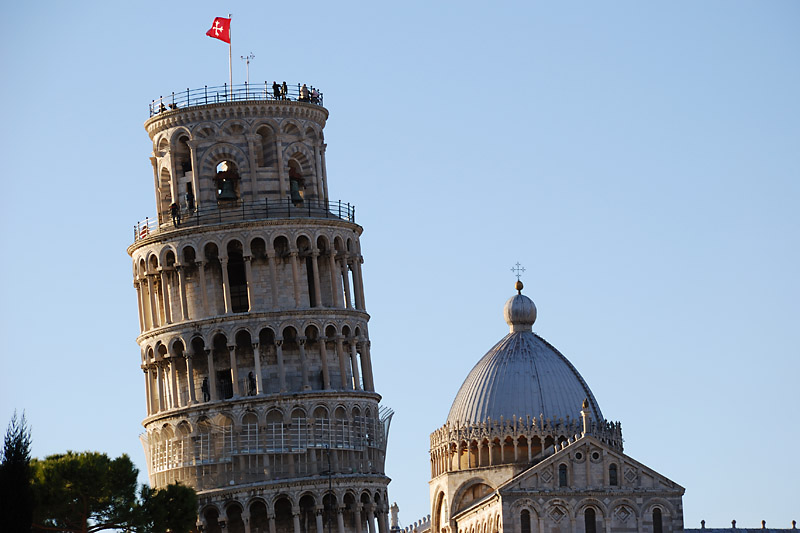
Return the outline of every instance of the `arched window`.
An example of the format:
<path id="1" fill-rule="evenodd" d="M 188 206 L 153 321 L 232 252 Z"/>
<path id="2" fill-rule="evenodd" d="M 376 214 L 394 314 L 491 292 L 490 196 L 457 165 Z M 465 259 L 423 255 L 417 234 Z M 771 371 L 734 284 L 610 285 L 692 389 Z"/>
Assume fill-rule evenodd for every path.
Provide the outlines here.
<path id="1" fill-rule="evenodd" d="M 662 520 L 662 514 L 660 508 L 655 508 L 652 513 L 653 521 L 653 529 L 654 533 L 663 533 Z"/>
<path id="2" fill-rule="evenodd" d="M 568 487 L 567 467 L 564 463 L 559 466 L 559 487 Z"/>
<path id="3" fill-rule="evenodd" d="M 609 484 L 612 486 L 617 486 L 618 484 L 618 476 L 617 465 L 612 463 L 609 467 Z"/>
<path id="4" fill-rule="evenodd" d="M 531 527 L 530 514 L 528 510 L 523 510 L 521 513 L 521 533 L 531 533 Z"/>
<path id="5" fill-rule="evenodd" d="M 585 521 L 585 533 L 596 533 L 596 516 L 594 508 L 587 508 L 584 513 Z"/>

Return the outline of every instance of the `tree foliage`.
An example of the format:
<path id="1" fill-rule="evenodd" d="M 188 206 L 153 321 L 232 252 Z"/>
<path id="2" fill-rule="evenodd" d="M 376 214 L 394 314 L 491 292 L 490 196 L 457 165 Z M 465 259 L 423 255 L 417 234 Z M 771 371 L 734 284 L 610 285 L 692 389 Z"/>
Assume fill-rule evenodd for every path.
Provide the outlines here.
<path id="1" fill-rule="evenodd" d="M 78 453 L 69 451 L 65 454 L 51 455 L 40 461 L 34 460 L 32 464 L 34 469 L 34 488 L 37 504 L 34 514 L 34 530 L 42 530 L 90 533 L 103 530 L 127 528 L 135 522 L 137 501 L 136 494 L 138 471 L 126 454 L 112 460 L 107 455 L 95 452 Z"/>
<path id="2" fill-rule="evenodd" d="M 193 489 L 175 482 L 164 489 L 152 490 L 146 485 L 142 487 L 141 498 L 142 502 L 141 507 L 142 511 L 140 524 L 138 529 L 143 533 L 158 533 L 166 531 L 173 533 L 188 533 L 195 526 L 197 515 L 197 495 Z"/>
<path id="3" fill-rule="evenodd" d="M 73 533 L 93 533 L 108 529 L 133 531 L 144 533 L 161 533 L 168 530 L 173 533 L 186 533 L 194 527 L 197 514 L 197 496 L 192 488 L 176 483 L 163 489 L 154 490 L 145 485 L 137 499 L 137 470 L 126 454 L 114 460 L 98 452 L 69 453 L 49 456 L 42 461 L 33 460 L 34 478 L 34 490 L 37 500 L 33 527 L 34 531 L 59 531 Z"/>
<path id="4" fill-rule="evenodd" d="M 30 457 L 31 435 L 24 412 L 19 419 L 15 411 L 5 435 L 3 448 L 0 457 L 0 514 L 4 530 L 14 533 L 30 531 L 33 509 L 33 495 L 30 484 L 31 478 Z"/>

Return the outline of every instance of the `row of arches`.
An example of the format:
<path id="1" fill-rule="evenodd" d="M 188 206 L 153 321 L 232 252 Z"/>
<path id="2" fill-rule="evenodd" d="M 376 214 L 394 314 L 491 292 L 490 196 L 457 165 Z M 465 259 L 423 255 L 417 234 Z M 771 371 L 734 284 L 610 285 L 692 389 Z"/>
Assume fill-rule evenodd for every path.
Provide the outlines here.
<path id="1" fill-rule="evenodd" d="M 315 390 L 359 390 L 374 391 L 374 385 L 369 341 L 360 326 L 329 324 L 323 328 L 316 324 L 309 324 L 302 330 L 290 324 L 281 328 L 261 327 L 252 331 L 242 326 L 232 334 L 218 330 L 210 332 L 207 339 L 199 335 L 191 336 L 187 344 L 182 337 L 142 347 L 142 367 L 145 374 L 147 409 L 148 416 L 201 403 Z"/>
<path id="2" fill-rule="evenodd" d="M 543 533 L 550 530 L 550 524 L 562 525 L 578 533 L 597 533 L 605 531 L 629 530 L 650 531 L 657 533 L 664 533 L 673 531 L 670 521 L 672 506 L 664 498 L 653 498 L 643 503 L 638 504 L 629 499 L 621 498 L 606 504 L 594 498 L 586 498 L 574 505 L 562 500 L 551 501 L 541 506 L 536 505 L 532 500 L 526 500 L 521 504 L 515 504 L 514 509 L 516 516 L 514 527 L 515 533 Z"/>
<path id="3" fill-rule="evenodd" d="M 149 426 L 147 433 L 148 465 L 153 485 L 159 488 L 176 479 L 199 489 L 320 474 L 326 472 L 346 474 L 359 473 L 383 473 L 390 412 L 379 410 L 376 402 L 362 403 L 346 406 L 341 404 L 305 406 L 298 405 L 286 410 L 271 408 L 261 410 L 249 409 L 242 413 L 221 411 Z"/>
<path id="4" fill-rule="evenodd" d="M 235 500 L 217 504 L 209 503 L 201 507 L 198 524 L 203 532 L 220 533 L 224 530 L 231 533 L 324 533 L 336 531 L 336 533 L 389 533 L 387 496 L 385 490 L 357 492 L 353 490 L 305 491 L 299 495 L 280 494 L 272 498 L 257 496 L 243 502 Z"/>
<path id="5" fill-rule="evenodd" d="M 142 332 L 176 323 L 235 313 L 276 311 L 282 309 L 317 308 L 365 310 L 365 306 L 361 265 L 362 261 L 358 240 L 335 232 L 313 235 L 301 231 L 297 234 L 281 232 L 275 235 L 252 235 L 245 239 L 234 237 L 222 240 L 209 237 L 200 242 L 185 244 L 179 247 L 167 244 L 155 249 L 149 247 L 133 254 L 134 282 L 138 296 L 140 328 Z"/>
<path id="6" fill-rule="evenodd" d="M 221 201 L 238 200 L 254 201 L 259 198 L 280 199 L 289 197 L 296 203 L 307 199 L 326 202 L 328 198 L 324 164 L 325 145 L 321 126 L 314 121 L 291 119 L 262 119 L 252 123 L 239 119 L 232 119 L 221 124 L 205 121 L 189 126 L 179 126 L 155 135 L 153 149 L 153 166 L 156 179 L 157 206 L 161 225 L 169 221 L 169 207 L 174 201 L 188 211 L 202 208 L 217 207 Z M 233 188 L 224 190 L 220 183 L 220 172 L 227 172 Z"/>
<path id="7" fill-rule="evenodd" d="M 530 463 L 545 456 L 549 450 L 568 442 L 569 438 L 563 434 L 548 434 L 544 433 L 540 435 L 521 435 L 478 439 L 460 441 L 448 443 L 444 446 L 439 446 L 431 450 L 431 472 L 432 478 L 447 472 L 505 464 L 519 463 L 524 464 Z"/>

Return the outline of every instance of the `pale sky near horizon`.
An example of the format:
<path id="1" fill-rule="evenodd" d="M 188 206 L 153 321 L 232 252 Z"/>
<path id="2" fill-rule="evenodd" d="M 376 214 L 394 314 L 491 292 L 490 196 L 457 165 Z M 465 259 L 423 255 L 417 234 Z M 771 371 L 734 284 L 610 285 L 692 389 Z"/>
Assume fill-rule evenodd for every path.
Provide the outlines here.
<path id="1" fill-rule="evenodd" d="M 128 255 L 134 222 L 155 214 L 150 142 L 143 126 L 152 98 L 228 80 L 227 45 L 204 36 L 214 17 L 233 13 L 234 83 L 245 81 L 244 55 L 253 52 L 250 82 L 310 83 L 322 89 L 330 116 L 325 130 L 330 197 L 354 203 L 363 229 L 362 247 L 376 389 L 395 412 L 388 447 L 389 496 L 398 503 L 403 526 L 428 513 L 429 434 L 443 424 L 455 394 L 473 365 L 507 332 L 501 307 L 514 292 L 511 268 L 518 260 L 527 268 L 522 280 L 540 312 L 534 329 L 570 359 L 590 386 L 606 418 L 622 422 L 626 453 L 685 487 L 685 526 L 725 527 L 735 518 L 740 527 L 787 527 L 800 518 L 800 426 L 794 416 L 798 400 L 800 296 L 798 239 L 800 220 L 800 3 L 793 1 L 630 1 L 609 2 L 307 2 L 299 3 L 195 2 L 191 3 L 29 2 L 5 6 L 0 51 L 4 127 L 0 132 L 6 179 L 2 197 L 2 279 L 0 316 L 5 343 L 0 378 L 0 427 L 23 408 L 33 429 L 33 454 L 40 457 L 70 449 L 129 454 L 144 473 L 146 466 L 138 437 L 145 408 L 144 382 L 139 365 L 137 305 Z"/>

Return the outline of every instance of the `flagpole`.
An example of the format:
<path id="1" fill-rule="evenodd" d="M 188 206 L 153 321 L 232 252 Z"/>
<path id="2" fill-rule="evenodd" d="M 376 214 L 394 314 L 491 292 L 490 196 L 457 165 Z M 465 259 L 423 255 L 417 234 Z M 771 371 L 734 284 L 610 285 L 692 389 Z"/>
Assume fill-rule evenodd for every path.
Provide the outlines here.
<path id="1" fill-rule="evenodd" d="M 233 94 L 232 71 L 232 48 L 231 29 L 232 23 L 229 26 L 228 38 L 229 36 L 229 75 L 230 89 L 231 101 L 233 98 Z M 228 18 L 232 20 L 232 15 L 228 13 Z"/>

